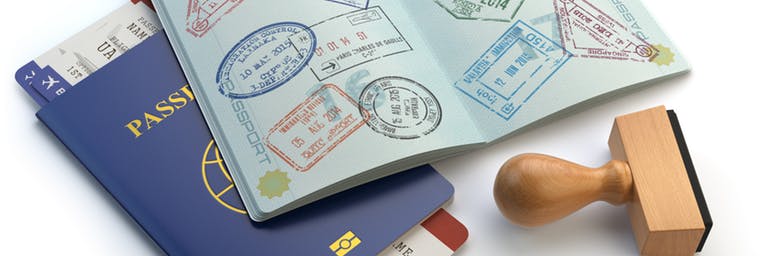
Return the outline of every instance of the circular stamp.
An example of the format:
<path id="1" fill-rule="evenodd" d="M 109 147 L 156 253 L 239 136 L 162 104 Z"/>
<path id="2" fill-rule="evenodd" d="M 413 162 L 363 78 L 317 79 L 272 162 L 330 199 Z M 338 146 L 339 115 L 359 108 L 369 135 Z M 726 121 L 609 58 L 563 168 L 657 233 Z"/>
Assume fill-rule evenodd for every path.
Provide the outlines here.
<path id="1" fill-rule="evenodd" d="M 648 58 L 646 57 L 651 57 L 658 52 L 657 50 L 650 46 L 646 45 L 640 45 L 636 47 L 635 52 L 637 54 L 641 57 Z"/>
<path id="2" fill-rule="evenodd" d="M 439 103 L 435 96 L 422 85 L 410 79 L 399 77 L 384 77 L 371 82 L 363 89 L 359 101 L 361 114 L 370 113 L 370 118 L 366 124 L 375 131 L 389 137 L 399 139 L 415 139 L 430 134 L 439 126 L 442 116 L 442 111 Z"/>
<path id="3" fill-rule="evenodd" d="M 317 45 L 317 40 L 313 31 L 308 27 L 302 24 L 294 22 L 280 22 L 263 27 L 248 35 L 232 48 L 223 60 L 218 69 L 216 80 L 220 91 L 224 96 L 241 99 L 255 97 L 269 92 L 283 85 L 297 75 L 307 66 Z"/>

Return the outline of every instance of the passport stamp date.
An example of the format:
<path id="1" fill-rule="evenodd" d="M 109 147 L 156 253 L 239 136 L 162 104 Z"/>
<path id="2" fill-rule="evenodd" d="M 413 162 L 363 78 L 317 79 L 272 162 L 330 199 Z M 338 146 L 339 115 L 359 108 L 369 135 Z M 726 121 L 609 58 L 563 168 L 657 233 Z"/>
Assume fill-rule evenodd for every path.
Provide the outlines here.
<path id="1" fill-rule="evenodd" d="M 375 131 L 385 136 L 397 139 L 415 139 L 429 134 L 439 127 L 442 117 L 442 110 L 436 97 L 422 85 L 410 79 L 392 76 L 379 78 L 370 83 L 363 89 L 359 101 L 361 106 L 360 111 L 361 117 L 370 113 L 371 118 L 367 121 L 367 125 Z"/>
<path id="2" fill-rule="evenodd" d="M 509 120 L 520 110 L 522 106 L 533 98 L 553 75 L 573 56 L 557 43 L 522 21 L 517 21 L 464 73 L 462 79 L 455 83 L 456 88 L 482 106 L 505 120 Z M 529 51 L 535 51 L 534 55 Z"/>
<path id="3" fill-rule="evenodd" d="M 318 44 L 314 51 L 314 58 L 308 63 L 309 68 L 319 81 L 323 81 L 338 74 L 365 64 L 390 56 L 414 50 L 380 6 L 374 6 L 369 8 L 354 11 L 330 18 L 311 26 L 311 30 L 317 35 Z"/>
<path id="4" fill-rule="evenodd" d="M 444 9 L 456 19 L 465 20 L 477 20 L 490 21 L 511 22 L 523 1 L 524 0 L 434 0 L 436 4 Z"/>
<path id="5" fill-rule="evenodd" d="M 623 24 L 612 18 L 604 12 L 586 0 L 554 0 L 554 5 L 559 21 L 562 45 L 577 57 L 619 60 L 626 60 L 640 62 L 649 62 L 659 54 L 658 50 L 632 32 Z"/>
<path id="6" fill-rule="evenodd" d="M 238 99 L 250 98 L 265 94 L 283 85 L 300 73 L 309 62 L 317 45 L 315 34 L 305 25 L 294 22 L 280 22 L 263 27 L 249 34 L 233 47 L 225 57 L 219 67 L 216 81 L 219 86 L 219 91 L 225 96 Z"/>
<path id="7" fill-rule="evenodd" d="M 266 138 L 268 148 L 274 152 L 293 168 L 302 172 L 308 171 L 325 156 L 367 122 L 371 116 L 367 110 L 361 110 L 359 104 L 335 85 L 331 84 L 326 84 L 316 91 L 278 122 L 274 127 L 270 129 Z"/>

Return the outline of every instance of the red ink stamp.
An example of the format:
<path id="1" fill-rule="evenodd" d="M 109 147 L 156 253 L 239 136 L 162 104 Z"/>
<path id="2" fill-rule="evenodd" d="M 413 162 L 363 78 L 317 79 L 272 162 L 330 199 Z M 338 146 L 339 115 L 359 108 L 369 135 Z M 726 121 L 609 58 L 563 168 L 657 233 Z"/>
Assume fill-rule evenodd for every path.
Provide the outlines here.
<path id="1" fill-rule="evenodd" d="M 586 0 L 554 0 L 555 10 L 560 24 L 562 45 L 577 57 L 622 60 L 629 60 L 641 62 L 650 62 L 657 56 L 659 51 L 651 45 L 638 37 L 625 26 L 602 11 Z"/>
<path id="2" fill-rule="evenodd" d="M 327 84 L 319 89 L 282 119 L 271 129 L 266 137 L 267 146 L 287 163 L 298 171 L 305 172 L 311 168 L 338 145 L 362 126 L 370 119 L 370 113 L 361 109 L 358 103 L 335 85 Z"/>
<path id="3" fill-rule="evenodd" d="M 187 18 L 187 31 L 196 37 L 203 37 L 209 30 L 213 28 L 220 19 L 240 5 L 245 0 L 189 0 Z"/>
<path id="4" fill-rule="evenodd" d="M 151 1 L 152 0 L 132 0 L 130 1 L 134 4 L 138 4 L 137 3 L 141 2 L 145 4 L 150 8 L 153 10 L 155 10 L 155 9 Z"/>

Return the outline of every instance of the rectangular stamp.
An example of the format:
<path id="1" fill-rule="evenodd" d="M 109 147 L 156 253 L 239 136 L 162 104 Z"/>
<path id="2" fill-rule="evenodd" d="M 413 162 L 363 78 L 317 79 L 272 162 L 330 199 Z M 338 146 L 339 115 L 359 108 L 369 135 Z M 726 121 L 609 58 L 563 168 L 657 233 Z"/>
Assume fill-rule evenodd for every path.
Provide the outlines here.
<path id="1" fill-rule="evenodd" d="M 436 4 L 437 4 L 444 9 L 456 19 L 471 20 L 496 21 L 505 22 L 511 22 L 524 1 L 522 0 L 434 0 Z"/>
<path id="2" fill-rule="evenodd" d="M 367 9 L 369 5 L 369 0 L 325 0 L 327 1 L 358 8 L 363 9 Z"/>
<path id="3" fill-rule="evenodd" d="M 374 6 L 364 10 L 359 10 L 340 15 L 310 26 L 310 30 L 317 36 L 317 45 L 313 57 L 308 66 L 317 79 L 321 81 L 353 68 L 379 59 L 414 50 L 389 18 L 379 6 Z M 297 33 L 293 38 L 305 37 L 304 33 Z"/>
<path id="4" fill-rule="evenodd" d="M 562 44 L 577 57 L 635 61 L 640 62 L 650 62 L 660 53 L 656 48 L 637 36 L 624 25 L 611 17 L 586 0 L 554 0 L 554 5 L 560 24 Z"/>
<path id="5" fill-rule="evenodd" d="M 454 85 L 457 89 L 490 111 L 506 120 L 511 119 L 542 87 L 573 55 L 557 43 L 522 21 L 516 21 L 511 28 L 507 31 L 463 74 L 463 78 Z M 532 49 L 538 54 L 532 55 L 526 51 Z"/>
<path id="6" fill-rule="evenodd" d="M 338 145 L 362 126 L 370 119 L 370 113 L 364 109 L 360 108 L 359 104 L 335 85 L 326 84 L 291 111 L 271 129 L 266 137 L 267 146 L 287 163 L 298 171 L 305 172 L 311 168 Z"/>
<path id="7" fill-rule="evenodd" d="M 202 37 L 210 30 L 214 27 L 219 20 L 232 11 L 245 0 L 188 0 L 188 10 L 186 22 L 187 28 L 186 30 L 195 37 Z"/>

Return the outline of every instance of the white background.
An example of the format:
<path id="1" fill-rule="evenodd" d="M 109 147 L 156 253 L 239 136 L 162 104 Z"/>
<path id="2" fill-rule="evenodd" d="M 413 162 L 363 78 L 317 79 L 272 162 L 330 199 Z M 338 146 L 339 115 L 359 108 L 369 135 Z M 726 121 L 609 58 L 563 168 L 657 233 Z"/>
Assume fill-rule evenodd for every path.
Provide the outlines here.
<path id="1" fill-rule="evenodd" d="M 434 163 L 435 167 L 453 183 L 456 189 L 454 202 L 446 208 L 469 228 L 471 236 L 458 255 L 637 255 L 636 248 L 625 209 L 598 202 L 556 223 L 536 229 L 522 229 L 507 223 L 498 211 L 492 198 L 492 186 L 497 170 L 506 159 L 519 153 L 534 152 L 550 154 L 590 166 L 600 166 L 610 158 L 606 142 L 615 116 L 662 104 L 677 110 L 715 225 L 702 255 L 757 255 L 766 243 L 765 177 L 766 115 L 766 63 L 766 4 L 761 1 L 680 1 L 644 0 L 645 4 L 693 65 L 693 72 L 595 105 L 591 108 L 529 130 L 496 145 L 458 157 Z M 162 253 L 99 184 L 34 116 L 38 107 L 13 80 L 16 69 L 121 5 L 128 0 L 88 0 L 54 1 L 33 0 L 29 1 L 4 1 L 1 15 L 3 30 L 0 39 L 0 100 L 2 104 L 0 194 L 0 254 L 152 255 Z"/>

